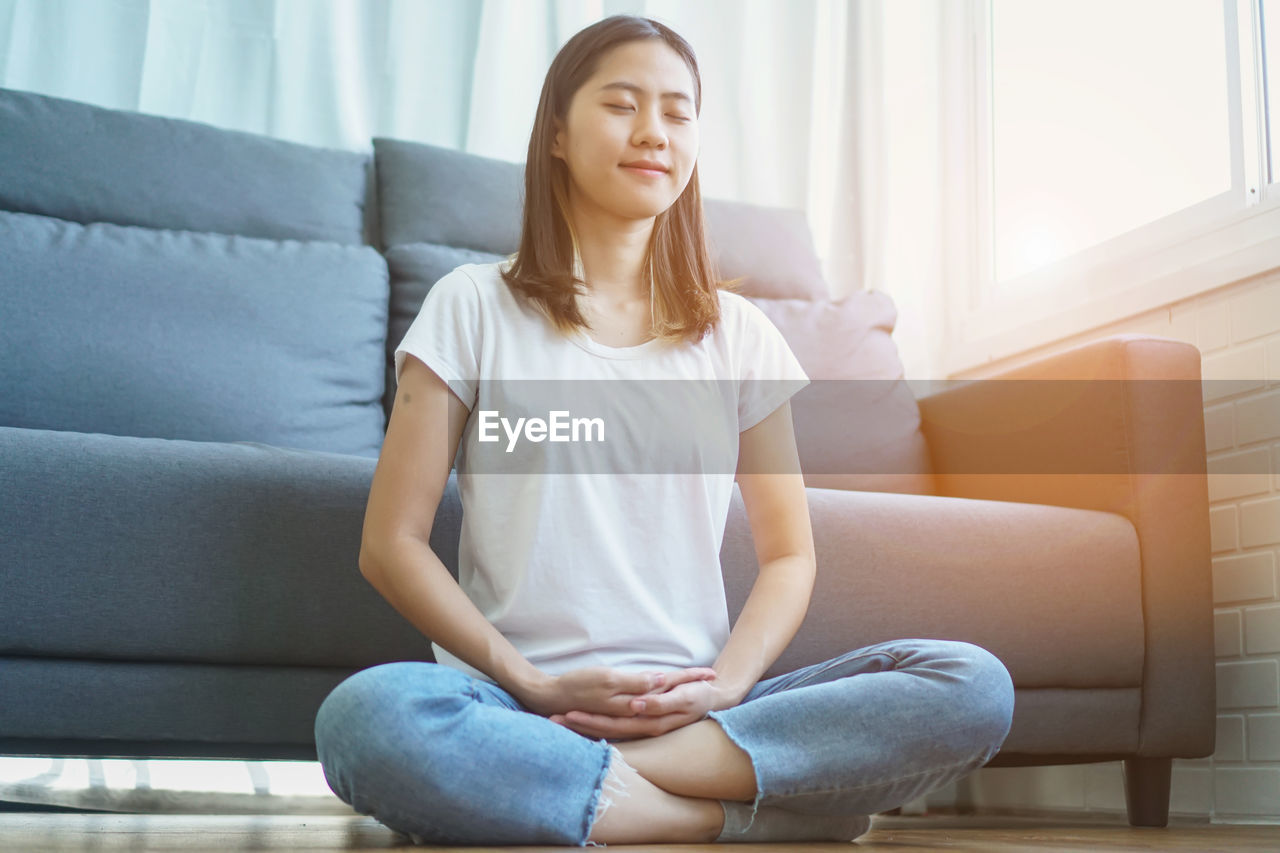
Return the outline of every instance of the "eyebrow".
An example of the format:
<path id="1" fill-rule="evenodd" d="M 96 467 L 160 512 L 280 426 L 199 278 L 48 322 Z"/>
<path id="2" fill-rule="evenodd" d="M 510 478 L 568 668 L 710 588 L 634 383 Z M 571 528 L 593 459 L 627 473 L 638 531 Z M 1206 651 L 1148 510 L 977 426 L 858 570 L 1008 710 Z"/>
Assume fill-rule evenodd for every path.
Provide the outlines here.
<path id="1" fill-rule="evenodd" d="M 617 89 L 625 90 L 637 95 L 645 93 L 641 86 L 625 81 L 616 81 L 603 85 L 598 91 L 603 91 Z M 693 100 L 689 95 L 681 91 L 663 92 L 661 97 L 666 98 L 672 98 L 692 104 Z"/>

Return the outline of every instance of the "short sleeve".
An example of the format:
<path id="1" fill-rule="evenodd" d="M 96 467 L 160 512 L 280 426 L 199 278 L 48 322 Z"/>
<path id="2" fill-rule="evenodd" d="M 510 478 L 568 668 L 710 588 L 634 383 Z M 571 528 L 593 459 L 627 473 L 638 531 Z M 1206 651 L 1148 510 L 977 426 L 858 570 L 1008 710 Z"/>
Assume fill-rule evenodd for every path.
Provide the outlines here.
<path id="1" fill-rule="evenodd" d="M 755 426 L 808 384 L 810 380 L 782 334 L 761 309 L 743 297 L 741 303 L 744 317 L 740 339 L 737 343 L 740 356 L 738 407 L 739 433 Z"/>
<path id="2" fill-rule="evenodd" d="M 480 295 L 473 279 L 460 268 L 455 268 L 436 282 L 428 291 L 419 311 L 394 352 L 395 378 L 399 386 L 406 354 L 417 357 L 440 376 L 469 409 L 474 409 L 478 386 L 482 332 Z"/>

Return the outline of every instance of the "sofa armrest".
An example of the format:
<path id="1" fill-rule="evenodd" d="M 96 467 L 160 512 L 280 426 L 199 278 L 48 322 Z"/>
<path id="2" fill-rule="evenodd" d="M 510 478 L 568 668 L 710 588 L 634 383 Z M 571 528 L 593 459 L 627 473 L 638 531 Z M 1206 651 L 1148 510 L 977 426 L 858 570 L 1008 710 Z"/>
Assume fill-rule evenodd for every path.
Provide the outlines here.
<path id="1" fill-rule="evenodd" d="M 1119 335 L 1050 356 L 991 377 L 971 381 L 920 398 L 921 429 L 928 443 L 939 495 L 1071 506 L 1132 514 L 1134 476 L 1180 474 L 1203 487 L 1207 497 L 1205 439 L 1199 350 L 1191 344 L 1145 335 Z"/>
<path id="2" fill-rule="evenodd" d="M 1111 511 L 1128 517 L 1138 532 L 1142 561 L 1142 601 L 1146 633 L 1143 687 L 1143 726 L 1139 755 L 1197 757 L 1212 754 L 1215 722 L 1215 684 L 1211 560 L 1203 400 L 1199 349 L 1183 342 L 1147 335 L 1116 335 L 996 375 L 920 398 L 922 429 L 929 444 L 939 495 L 1054 505 Z"/>

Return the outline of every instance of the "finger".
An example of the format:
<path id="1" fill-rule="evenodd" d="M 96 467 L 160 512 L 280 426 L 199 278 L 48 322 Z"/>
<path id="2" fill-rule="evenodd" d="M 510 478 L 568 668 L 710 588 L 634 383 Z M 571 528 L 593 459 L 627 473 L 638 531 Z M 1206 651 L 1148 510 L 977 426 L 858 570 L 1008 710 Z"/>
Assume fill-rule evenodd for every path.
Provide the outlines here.
<path id="1" fill-rule="evenodd" d="M 603 737 L 607 736 L 597 732 L 592 728 L 581 724 L 562 719 L 559 724 L 567 729 L 588 737 Z"/>
<path id="2" fill-rule="evenodd" d="M 618 715 L 629 713 L 628 709 L 630 700 L 635 696 L 644 695 L 650 692 L 660 692 L 667 687 L 671 674 L 654 670 L 640 673 L 622 673 L 622 677 L 618 681 L 615 688 L 615 693 L 610 704 L 616 706 Z"/>
<path id="3" fill-rule="evenodd" d="M 698 714 L 683 712 L 667 714 L 660 717 L 636 718 L 618 718 L 605 715 L 593 715 L 575 711 L 570 713 L 576 716 L 581 714 L 584 720 L 578 724 L 572 721 L 565 723 L 577 731 L 591 737 L 603 737 L 615 739 L 631 739 L 651 737 L 659 735 L 696 721 L 701 718 Z M 591 722 L 585 721 L 588 717 L 592 718 Z"/>
<path id="4" fill-rule="evenodd" d="M 590 738 L 630 738 L 634 736 L 647 734 L 642 731 L 621 724 L 621 720 L 634 720 L 638 717 L 615 717 L 599 713 L 587 713 L 583 711 L 570 711 L 564 720 L 564 726 Z"/>
<path id="5" fill-rule="evenodd" d="M 566 724 L 581 732 L 597 737 L 624 737 L 645 736 L 659 733 L 654 720 L 637 717 L 619 717 L 602 714 L 595 714 L 576 710 L 566 713 Z"/>
<path id="6" fill-rule="evenodd" d="M 679 684 L 699 680 L 713 680 L 717 675 L 714 669 L 707 667 L 694 667 L 680 670 L 666 674 L 665 684 L 660 688 L 651 691 L 652 696 L 660 694 Z"/>
<path id="7" fill-rule="evenodd" d="M 661 671 L 650 671 L 643 673 L 638 673 L 631 679 L 630 692 L 637 694 L 642 694 L 652 690 L 660 689 L 669 682 L 669 674 Z"/>
<path id="8" fill-rule="evenodd" d="M 690 692 L 700 690 L 695 687 L 684 687 L 679 685 L 666 692 L 658 694 L 650 694 L 632 699 L 630 705 L 632 711 L 638 715 L 653 717 L 667 714 L 692 712 L 703 698 L 699 693 Z M 712 690 L 717 689 L 709 679 L 694 679 L 686 684 L 705 684 Z"/>
<path id="9" fill-rule="evenodd" d="M 680 670 L 681 681 L 704 680 L 713 680 L 718 677 L 718 673 L 711 667 L 694 667 Z"/>
<path id="10" fill-rule="evenodd" d="M 650 694 L 632 699 L 630 703 L 630 709 L 633 714 L 651 717 L 661 715 L 676 710 L 676 698 L 668 692 Z"/>
<path id="11" fill-rule="evenodd" d="M 654 670 L 645 672 L 633 673 L 617 671 L 618 676 L 613 685 L 613 698 L 621 697 L 621 702 L 625 703 L 633 696 L 642 695 L 649 691 L 662 689 L 666 679 L 666 673 Z"/>

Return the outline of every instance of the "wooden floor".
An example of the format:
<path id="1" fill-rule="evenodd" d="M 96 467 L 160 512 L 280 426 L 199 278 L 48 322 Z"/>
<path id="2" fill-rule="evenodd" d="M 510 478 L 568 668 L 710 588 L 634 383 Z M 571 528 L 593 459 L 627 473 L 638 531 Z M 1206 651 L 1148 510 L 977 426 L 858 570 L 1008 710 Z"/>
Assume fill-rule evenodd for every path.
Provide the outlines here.
<path id="1" fill-rule="evenodd" d="M 367 850 L 404 847 L 417 851 L 452 850 L 534 853 L 541 851 L 580 851 L 585 848 L 522 846 L 498 848 L 469 847 L 455 848 L 418 846 L 371 818 L 362 816 L 187 815 L 9 812 L 0 814 L 0 851 L 128 851 Z M 1280 851 L 1280 825 L 1213 825 L 1175 817 L 1163 828 L 1132 828 L 1120 818 L 1084 818 L 950 815 L 904 816 L 876 815 L 872 829 L 856 841 L 857 849 L 875 850 L 1018 851 L 1114 851 L 1153 850 L 1204 851 Z M 708 845 L 704 844 L 608 845 L 612 848 L 659 853 L 689 853 L 747 847 L 754 853 L 780 853 L 791 849 L 829 853 L 852 850 L 849 844 L 799 844 Z"/>

